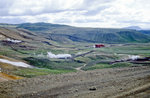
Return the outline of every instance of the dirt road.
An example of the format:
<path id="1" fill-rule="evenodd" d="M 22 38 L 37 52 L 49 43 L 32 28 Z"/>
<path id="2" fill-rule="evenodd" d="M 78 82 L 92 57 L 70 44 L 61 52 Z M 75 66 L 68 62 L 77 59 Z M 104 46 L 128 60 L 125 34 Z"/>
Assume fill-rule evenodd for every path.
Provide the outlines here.
<path id="1" fill-rule="evenodd" d="M 82 70 L 81 69 L 86 66 L 86 64 L 83 65 L 83 66 L 75 68 L 77 71 L 84 71 Z"/>
<path id="2" fill-rule="evenodd" d="M 150 67 L 145 66 L 141 66 L 139 67 L 135 67 L 117 68 L 111 69 L 113 68 L 107 69 L 103 69 L 92 71 L 71 73 L 67 74 L 57 75 L 52 75 L 42 76 L 30 79 L 24 79 L 15 81 L 11 81 L 0 83 L 0 96 L 6 98 L 35 98 L 111 98 L 121 98 L 125 98 L 130 97 L 130 98 L 134 97 L 139 98 L 149 98 L 150 96 Z"/>

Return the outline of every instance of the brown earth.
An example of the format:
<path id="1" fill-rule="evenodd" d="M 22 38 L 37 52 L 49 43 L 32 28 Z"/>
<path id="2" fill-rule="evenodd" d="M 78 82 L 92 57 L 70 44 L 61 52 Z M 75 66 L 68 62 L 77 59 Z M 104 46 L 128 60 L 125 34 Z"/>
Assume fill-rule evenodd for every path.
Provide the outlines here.
<path id="1" fill-rule="evenodd" d="M 0 82 L 11 80 L 24 79 L 22 77 L 11 75 L 9 75 L 5 73 L 0 72 Z"/>
<path id="2" fill-rule="evenodd" d="M 79 72 L 66 74 L 56 75 L 51 75 L 35 77 L 36 78 L 25 79 L 5 82 L 1 82 L 0 85 L 0 94 L 1 98 L 53 98 L 129 98 L 149 98 L 150 96 L 150 67 L 146 66 L 138 66 L 140 67 L 136 67 L 116 68 L 102 69 L 98 70 L 83 72 L 85 71 Z"/>

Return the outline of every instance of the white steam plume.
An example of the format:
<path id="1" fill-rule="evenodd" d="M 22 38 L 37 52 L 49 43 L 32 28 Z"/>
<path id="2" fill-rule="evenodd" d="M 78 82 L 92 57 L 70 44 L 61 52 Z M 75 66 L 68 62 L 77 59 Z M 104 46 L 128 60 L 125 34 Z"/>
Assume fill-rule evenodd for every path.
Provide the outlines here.
<path id="1" fill-rule="evenodd" d="M 48 52 L 48 55 L 46 55 L 50 58 L 62 58 L 67 59 L 65 58 L 70 58 L 73 57 L 69 54 L 56 54 L 58 55 L 51 53 L 53 52 Z"/>
<path id="2" fill-rule="evenodd" d="M 141 57 L 137 55 L 128 55 L 129 59 L 135 60 Z"/>

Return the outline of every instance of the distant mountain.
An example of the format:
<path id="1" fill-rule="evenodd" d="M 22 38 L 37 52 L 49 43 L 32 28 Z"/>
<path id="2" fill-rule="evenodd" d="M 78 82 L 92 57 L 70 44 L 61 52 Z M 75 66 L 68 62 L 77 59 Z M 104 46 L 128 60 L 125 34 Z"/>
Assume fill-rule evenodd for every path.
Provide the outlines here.
<path id="1" fill-rule="evenodd" d="M 128 26 L 130 27 L 126 27 L 123 29 L 127 29 L 138 30 L 142 30 L 142 28 L 138 26 Z"/>
<path id="2" fill-rule="evenodd" d="M 10 24 L 4 23 L 0 23 L 0 27 L 5 27 L 14 28 L 18 26 L 18 24 Z"/>
<path id="3" fill-rule="evenodd" d="M 144 34 L 150 35 L 150 30 L 140 30 L 138 31 Z"/>
<path id="4" fill-rule="evenodd" d="M 148 36 L 142 33 L 135 30 L 129 29 L 120 29 L 102 28 L 86 28 L 74 27 L 66 25 L 53 24 L 47 23 L 24 23 L 26 24 L 21 24 L 16 28 L 22 28 L 35 32 L 44 37 L 50 40 L 52 40 L 58 42 L 78 42 L 86 42 L 103 43 L 122 43 L 139 42 L 150 42 L 150 36 Z M 136 28 L 137 30 L 137 27 Z"/>
<path id="5" fill-rule="evenodd" d="M 145 34 L 150 35 L 150 30 L 146 29 L 142 29 L 141 27 L 137 26 L 132 26 L 124 28 L 125 29 L 137 30 L 137 31 L 142 33 Z"/>

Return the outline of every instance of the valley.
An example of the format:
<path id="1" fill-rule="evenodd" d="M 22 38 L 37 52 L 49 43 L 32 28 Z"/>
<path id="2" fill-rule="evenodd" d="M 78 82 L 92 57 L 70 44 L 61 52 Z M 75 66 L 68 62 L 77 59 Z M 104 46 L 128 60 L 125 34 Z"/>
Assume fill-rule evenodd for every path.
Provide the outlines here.
<path id="1" fill-rule="evenodd" d="M 126 98 L 127 96 L 131 97 L 138 96 L 150 96 L 147 92 L 149 92 L 150 62 L 150 38 L 149 31 L 141 31 L 126 29 L 97 28 L 82 28 L 69 26 L 65 25 L 42 23 L 25 23 L 23 24 L 14 24 L 16 25 L 8 24 L 1 24 L 0 27 L 0 92 L 0 96 L 3 96 L 5 98 L 12 98 L 11 96 L 19 98 L 31 98 L 50 97 L 55 98 L 59 97 L 64 98 L 68 97 L 79 98 L 91 98 L 92 96 L 96 96 L 93 98 L 106 97 L 122 97 Z M 98 44 L 103 45 L 103 47 L 95 48 L 94 46 Z"/>

